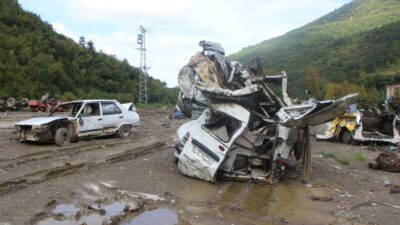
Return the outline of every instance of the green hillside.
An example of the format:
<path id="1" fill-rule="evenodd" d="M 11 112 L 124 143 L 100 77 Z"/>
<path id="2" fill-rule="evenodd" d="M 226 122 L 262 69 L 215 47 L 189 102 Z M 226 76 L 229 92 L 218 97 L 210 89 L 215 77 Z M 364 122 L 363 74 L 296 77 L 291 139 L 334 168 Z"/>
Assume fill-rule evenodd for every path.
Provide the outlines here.
<path id="1" fill-rule="evenodd" d="M 289 75 L 289 85 L 294 83 L 303 85 L 292 85 L 290 91 L 294 94 L 304 95 L 304 90 L 307 89 L 309 94 L 315 97 L 334 97 L 352 91 L 365 92 L 364 100 L 368 103 L 378 100 L 377 91 L 383 93 L 382 89 L 388 83 L 400 81 L 400 0 L 355 0 L 354 1 L 300 28 L 289 32 L 282 36 L 262 42 L 256 45 L 245 48 L 241 51 L 230 56 L 234 59 L 246 62 L 256 56 L 260 56 L 266 73 L 271 73 L 283 70 L 287 71 Z"/>
<path id="2" fill-rule="evenodd" d="M 13 97 L 38 97 L 46 92 L 65 99 L 84 98 L 114 98 L 124 101 L 138 101 L 138 88 L 139 70 L 129 65 L 127 60 L 120 61 L 114 57 L 95 50 L 94 42 L 81 40 L 79 44 L 68 38 L 55 32 L 50 24 L 42 21 L 39 16 L 23 10 L 16 0 L 0 0 L 0 98 Z M 171 103 L 176 101 L 177 90 L 167 88 L 165 83 L 155 79 L 149 78 L 150 102 Z"/>

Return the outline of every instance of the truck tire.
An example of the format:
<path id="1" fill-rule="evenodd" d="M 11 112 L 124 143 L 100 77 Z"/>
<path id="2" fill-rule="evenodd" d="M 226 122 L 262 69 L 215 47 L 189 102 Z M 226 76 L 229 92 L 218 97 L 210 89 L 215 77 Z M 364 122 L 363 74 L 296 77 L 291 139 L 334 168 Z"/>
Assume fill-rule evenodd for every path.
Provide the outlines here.
<path id="1" fill-rule="evenodd" d="M 353 139 L 352 135 L 349 130 L 345 129 L 342 134 L 341 138 L 343 143 L 346 144 L 353 144 Z"/>
<path id="2" fill-rule="evenodd" d="M 71 140 L 70 137 L 68 130 L 65 128 L 58 128 L 55 134 L 55 142 L 57 146 L 61 147 L 65 146 L 69 144 Z"/>
<path id="3" fill-rule="evenodd" d="M 11 98 L 8 98 L 6 102 L 7 106 L 7 107 L 12 108 L 16 105 L 16 99 L 13 97 L 9 97 Z"/>
<path id="4" fill-rule="evenodd" d="M 119 129 L 117 131 L 117 136 L 121 138 L 124 138 L 128 136 L 130 132 L 130 129 L 129 125 L 123 124 L 125 125 L 121 125 Z"/>
<path id="5" fill-rule="evenodd" d="M 29 102 L 29 99 L 27 98 L 23 98 L 22 97 L 21 102 L 23 106 L 23 107 L 27 107 Z"/>

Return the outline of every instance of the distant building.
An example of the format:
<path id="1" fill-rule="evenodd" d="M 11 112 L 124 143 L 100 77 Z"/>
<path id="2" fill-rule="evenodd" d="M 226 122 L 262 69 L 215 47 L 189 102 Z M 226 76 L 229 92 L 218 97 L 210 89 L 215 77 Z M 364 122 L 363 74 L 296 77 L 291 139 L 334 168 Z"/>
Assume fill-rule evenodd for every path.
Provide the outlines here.
<path id="1" fill-rule="evenodd" d="M 391 85 L 387 85 L 386 88 L 386 99 L 389 103 L 393 101 L 394 97 L 399 96 L 400 92 L 399 93 L 400 89 L 400 84 L 393 84 Z"/>

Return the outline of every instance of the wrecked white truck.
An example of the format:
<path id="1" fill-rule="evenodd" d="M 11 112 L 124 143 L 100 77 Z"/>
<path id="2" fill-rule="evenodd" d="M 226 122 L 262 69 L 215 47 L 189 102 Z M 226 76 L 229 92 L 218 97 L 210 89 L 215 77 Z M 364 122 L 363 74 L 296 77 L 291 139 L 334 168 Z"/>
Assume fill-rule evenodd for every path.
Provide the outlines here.
<path id="1" fill-rule="evenodd" d="M 39 117 L 21 121 L 15 124 L 15 128 L 19 135 L 21 141 L 45 142 L 55 141 L 57 146 L 63 146 L 68 145 L 71 141 L 73 142 L 85 137 L 93 137 L 114 134 L 120 137 L 125 137 L 129 135 L 130 129 L 134 126 L 138 126 L 140 122 L 139 116 L 134 110 L 133 104 L 125 104 L 121 105 L 117 100 L 82 100 L 69 102 L 61 105 L 52 113 L 46 117 Z M 64 110 L 57 110 L 61 108 Z"/>
<path id="2" fill-rule="evenodd" d="M 254 66 L 247 68 L 240 63 L 231 61 L 224 56 L 224 49 L 218 44 L 201 40 L 200 45 L 204 50 L 192 57 L 189 63 L 181 69 L 178 80 L 181 87 L 180 102 L 192 103 L 192 121 L 182 125 L 177 131 L 178 141 L 175 154 L 178 170 L 189 176 L 214 182 L 221 178 L 243 181 L 249 180 L 268 181 L 274 181 L 280 178 L 288 168 L 294 165 L 289 157 L 292 152 L 295 160 L 303 160 L 306 177 L 311 171 L 310 154 L 309 126 L 323 123 L 332 119 L 343 112 L 356 94 L 349 95 L 337 100 L 318 101 L 312 100 L 294 106 L 286 93 L 287 83 L 287 77 L 285 73 L 273 76 L 265 76 L 262 72 L 259 60 L 253 62 Z M 278 81 L 281 85 L 282 93 L 282 99 L 273 92 L 269 85 Z"/>

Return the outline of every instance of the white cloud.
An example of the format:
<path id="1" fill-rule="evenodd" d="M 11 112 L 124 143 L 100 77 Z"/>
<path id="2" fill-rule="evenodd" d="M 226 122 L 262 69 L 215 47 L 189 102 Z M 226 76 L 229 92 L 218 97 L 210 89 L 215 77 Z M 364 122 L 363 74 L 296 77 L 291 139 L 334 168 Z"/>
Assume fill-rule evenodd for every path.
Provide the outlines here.
<path id="1" fill-rule="evenodd" d="M 56 32 L 64 35 L 71 38 L 76 41 L 79 39 L 79 35 L 75 32 L 67 28 L 63 23 L 59 22 L 55 21 L 57 22 L 53 22 L 52 25 L 53 28 Z"/>
<path id="2" fill-rule="evenodd" d="M 147 41 L 147 64 L 152 68 L 148 71 L 150 75 L 156 78 L 166 82 L 168 86 L 172 87 L 177 85 L 177 75 L 180 68 L 189 61 L 189 58 L 197 51 L 202 50 L 198 46 L 198 41 L 189 36 L 173 35 L 153 34 L 148 36 Z M 139 52 L 137 49 L 136 38 L 136 34 L 124 32 L 117 32 L 103 35 L 99 34 L 91 34 L 87 36 L 87 40 L 93 40 L 96 49 L 100 49 L 105 53 L 114 55 L 121 60 L 125 58 L 134 66 L 139 66 Z"/>
<path id="3" fill-rule="evenodd" d="M 71 6 L 74 11 L 77 12 L 77 16 L 90 20 L 95 20 L 109 18 L 107 19 L 123 18 L 127 16 L 136 15 L 148 15 L 166 16 L 178 14 L 184 11 L 190 3 L 190 1 L 182 0 L 170 0 L 166 1 L 154 0 L 111 0 L 71 0 Z"/>
<path id="4" fill-rule="evenodd" d="M 150 31 L 147 36 L 148 64 L 152 67 L 149 73 L 156 78 L 166 81 L 169 87 L 177 85 L 177 74 L 179 70 L 199 48 L 197 43 L 203 39 L 221 43 L 229 55 L 245 47 L 256 44 L 264 40 L 281 35 L 293 29 L 303 25 L 341 6 L 345 0 L 255 0 L 250 1 L 238 0 L 171 0 L 167 1 L 157 0 L 148 0 L 144 1 L 134 0 L 65 0 L 66 9 L 63 15 L 71 19 L 53 23 L 53 29 L 77 40 L 80 35 L 93 40 L 96 48 L 110 54 L 116 55 L 120 59 L 126 58 L 133 66 L 138 66 L 139 51 L 137 51 L 136 36 L 140 25 L 147 27 Z M 76 29 L 67 29 L 72 27 Z"/>

